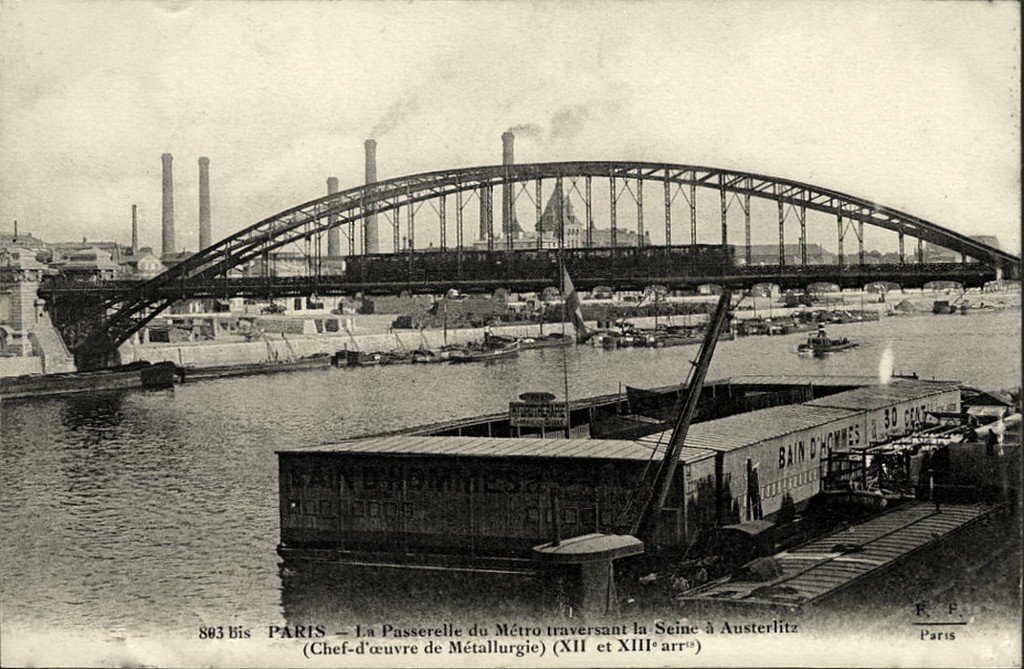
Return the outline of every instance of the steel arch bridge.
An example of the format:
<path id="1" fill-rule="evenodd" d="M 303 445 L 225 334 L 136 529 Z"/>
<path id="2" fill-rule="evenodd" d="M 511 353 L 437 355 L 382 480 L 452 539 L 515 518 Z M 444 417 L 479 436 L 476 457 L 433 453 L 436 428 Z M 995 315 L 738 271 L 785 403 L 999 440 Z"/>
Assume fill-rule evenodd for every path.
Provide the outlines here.
<path id="1" fill-rule="evenodd" d="M 949 249 L 1004 278 L 1020 278 L 1020 258 L 918 217 L 839 191 L 772 176 L 704 166 L 623 161 L 516 164 L 442 170 L 394 178 L 348 189 L 292 207 L 218 241 L 145 283 L 103 298 L 100 303 L 56 320 L 81 369 L 94 368 L 116 360 L 116 349 L 172 302 L 190 294 L 190 288 L 227 280 L 229 271 L 291 244 L 320 239 L 328 230 L 341 229 L 348 237 L 350 261 L 367 253 L 366 234 L 359 250 L 354 243 L 365 219 L 390 215 L 398 253 L 399 211 L 407 213 L 408 252 L 415 251 L 415 214 L 421 203 L 432 201 L 439 218 L 440 249 L 461 259 L 466 247 L 463 214 L 467 194 L 478 197 L 480 205 L 479 227 L 486 232 L 487 251 L 514 253 L 511 236 L 500 240 L 494 229 L 494 188 L 505 188 L 502 216 L 506 230 L 510 207 L 507 192 L 535 186 L 537 219 L 540 225 L 542 184 L 556 180 L 559 190 L 566 179 L 584 200 L 586 221 L 584 247 L 592 246 L 592 180 L 609 180 L 611 248 L 616 246 L 616 213 L 618 201 L 628 192 L 636 206 L 637 245 L 645 245 L 643 184 L 663 186 L 666 247 L 672 244 L 672 202 L 680 194 L 689 206 L 690 244 L 697 246 L 696 188 L 711 189 L 720 193 L 722 245 L 727 244 L 728 208 L 737 201 L 744 215 L 746 259 L 749 266 L 751 198 L 769 200 L 777 206 L 779 230 L 779 266 L 774 270 L 786 270 L 784 235 L 786 219 L 794 212 L 800 226 L 801 266 L 806 265 L 806 214 L 808 210 L 835 216 L 839 248 L 839 274 L 845 270 L 843 239 L 852 230 L 859 244 L 858 257 L 863 266 L 863 231 L 866 224 L 898 234 L 900 267 L 912 272 L 913 265 L 905 262 L 905 236 L 918 239 L 918 262 L 923 263 L 922 246 L 924 242 Z M 446 198 L 456 199 L 454 227 L 447 220 Z M 557 248 L 566 247 L 565 225 L 557 226 Z M 456 244 L 448 245 L 453 231 Z"/>

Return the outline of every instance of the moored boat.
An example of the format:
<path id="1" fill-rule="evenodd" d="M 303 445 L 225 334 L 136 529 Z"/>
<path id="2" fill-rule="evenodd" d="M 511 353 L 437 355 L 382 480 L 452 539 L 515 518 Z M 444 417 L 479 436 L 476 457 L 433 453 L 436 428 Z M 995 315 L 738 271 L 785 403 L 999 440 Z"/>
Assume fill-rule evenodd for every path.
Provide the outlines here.
<path id="1" fill-rule="evenodd" d="M 391 351 L 384 354 L 384 359 L 382 364 L 410 364 L 413 360 L 413 352 L 404 350 L 402 351 Z"/>
<path id="2" fill-rule="evenodd" d="M 537 337 L 526 337 L 519 340 L 519 344 L 520 350 L 568 346 L 573 343 L 573 337 L 559 333 L 554 333 Z"/>
<path id="3" fill-rule="evenodd" d="M 346 361 L 348 366 L 373 366 L 382 364 L 386 364 L 386 354 L 378 352 L 346 351 Z"/>
<path id="4" fill-rule="evenodd" d="M 453 363 L 480 362 L 514 357 L 518 356 L 520 350 L 518 341 L 495 348 L 483 348 L 467 347 L 450 351 L 449 356 L 449 360 Z"/>
<path id="5" fill-rule="evenodd" d="M 445 351 L 430 349 L 419 349 L 412 352 L 411 359 L 411 363 L 416 364 L 428 364 L 445 362 L 448 358 L 449 352 Z"/>
<path id="6" fill-rule="evenodd" d="M 246 363 L 205 367 L 189 366 L 182 367 L 179 372 L 181 381 L 185 382 L 195 380 L 294 371 L 327 367 L 332 365 L 332 354 L 322 353 L 290 360 L 270 361 L 255 363 Z"/>
<path id="7" fill-rule="evenodd" d="M 40 375 L 29 375 L 0 378 L 0 399 L 9 400 L 90 392 L 139 388 L 163 388 L 173 386 L 175 377 L 178 373 L 178 368 L 171 362 L 150 363 L 145 361 L 139 361 L 117 367 L 95 371 Z"/>

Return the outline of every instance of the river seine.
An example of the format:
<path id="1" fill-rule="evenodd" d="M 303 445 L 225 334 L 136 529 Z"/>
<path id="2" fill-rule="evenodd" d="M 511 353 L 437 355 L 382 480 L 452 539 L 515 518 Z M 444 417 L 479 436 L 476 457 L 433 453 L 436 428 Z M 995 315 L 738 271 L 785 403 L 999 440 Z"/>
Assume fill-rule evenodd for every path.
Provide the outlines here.
<path id="1" fill-rule="evenodd" d="M 189 634 L 203 625 L 263 626 L 294 623 L 309 602 L 306 576 L 282 570 L 278 556 L 277 451 L 399 427 L 502 410 L 522 391 L 543 389 L 562 395 L 562 350 L 525 351 L 519 359 L 484 365 L 448 365 L 334 369 L 198 382 L 167 390 L 112 393 L 3 405 L 2 410 L 2 481 L 0 563 L 2 586 L 0 609 L 6 631 L 59 629 L 117 638 Z M 834 332 L 859 343 L 859 347 L 821 360 L 797 356 L 795 347 L 806 335 L 745 338 L 719 344 L 709 379 L 745 374 L 874 375 L 890 369 L 997 390 L 1020 385 L 1020 310 L 964 316 L 905 316 L 837 327 Z M 608 351 L 580 346 L 566 352 L 571 394 L 578 397 L 618 391 L 620 383 L 646 387 L 682 382 L 696 347 Z M 455 604 L 437 597 L 431 580 L 403 575 L 384 578 L 407 603 L 433 612 Z M 371 575 L 348 584 L 341 609 L 384 615 L 387 602 L 374 594 L 379 586 Z"/>

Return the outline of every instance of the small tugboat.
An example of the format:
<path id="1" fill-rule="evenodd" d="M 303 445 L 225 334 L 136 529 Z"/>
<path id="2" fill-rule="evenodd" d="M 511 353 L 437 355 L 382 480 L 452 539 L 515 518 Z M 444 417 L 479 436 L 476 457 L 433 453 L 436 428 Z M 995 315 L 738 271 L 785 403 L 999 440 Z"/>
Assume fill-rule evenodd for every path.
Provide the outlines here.
<path id="1" fill-rule="evenodd" d="M 830 353 L 845 350 L 856 346 L 846 338 L 832 339 L 827 335 L 823 326 L 819 326 L 818 331 L 809 337 L 806 342 L 799 345 L 797 351 L 800 354 L 812 354 L 816 356 L 821 356 Z"/>

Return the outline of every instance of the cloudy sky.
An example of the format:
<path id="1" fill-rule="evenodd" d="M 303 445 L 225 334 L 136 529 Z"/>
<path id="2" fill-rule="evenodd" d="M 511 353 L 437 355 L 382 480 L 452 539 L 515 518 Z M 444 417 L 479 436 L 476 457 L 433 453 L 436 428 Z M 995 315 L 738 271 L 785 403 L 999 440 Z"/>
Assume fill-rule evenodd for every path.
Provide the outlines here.
<path id="1" fill-rule="evenodd" d="M 522 162 L 580 159 L 629 159 L 707 164 L 783 176 L 863 196 L 966 233 L 998 235 L 1004 247 L 1020 250 L 1020 44 L 1018 3 L 598 2 L 192 2 L 3 0 L 0 4 L 0 230 L 9 231 L 13 220 L 43 239 L 129 239 L 130 203 L 141 205 L 143 243 L 159 246 L 160 154 L 174 153 L 178 245 L 196 248 L 197 157 L 210 156 L 215 239 L 324 192 L 326 176 L 337 175 L 344 188 L 362 181 L 362 139 L 377 136 L 380 177 L 500 161 L 500 132 L 518 125 L 517 159 Z"/>

